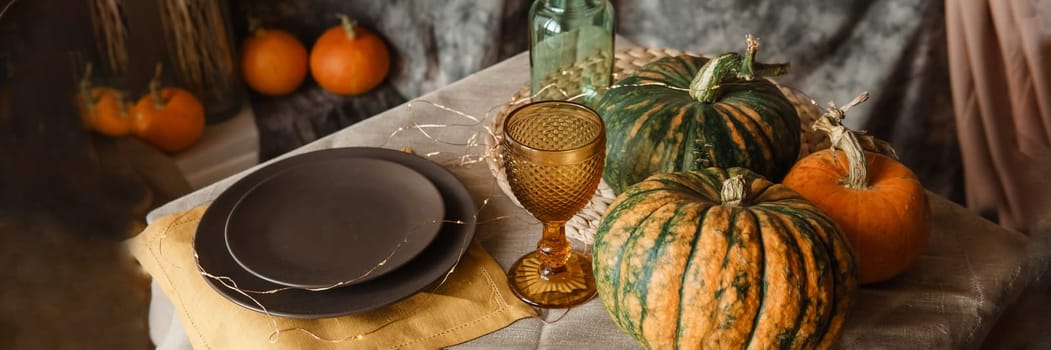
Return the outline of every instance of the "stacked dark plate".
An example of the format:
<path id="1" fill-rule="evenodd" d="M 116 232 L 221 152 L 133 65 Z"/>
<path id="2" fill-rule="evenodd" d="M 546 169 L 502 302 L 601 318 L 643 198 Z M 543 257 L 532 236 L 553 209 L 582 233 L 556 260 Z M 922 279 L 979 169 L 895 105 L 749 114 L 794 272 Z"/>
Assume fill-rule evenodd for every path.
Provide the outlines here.
<path id="1" fill-rule="evenodd" d="M 293 156 L 273 163 L 247 175 L 224 191 L 207 209 L 196 232 L 194 247 L 205 281 L 221 295 L 246 308 L 279 316 L 302 318 L 334 317 L 368 311 L 400 301 L 440 281 L 466 251 L 475 233 L 474 218 L 476 206 L 463 183 L 442 166 L 419 156 L 390 149 L 355 147 L 322 150 Z"/>

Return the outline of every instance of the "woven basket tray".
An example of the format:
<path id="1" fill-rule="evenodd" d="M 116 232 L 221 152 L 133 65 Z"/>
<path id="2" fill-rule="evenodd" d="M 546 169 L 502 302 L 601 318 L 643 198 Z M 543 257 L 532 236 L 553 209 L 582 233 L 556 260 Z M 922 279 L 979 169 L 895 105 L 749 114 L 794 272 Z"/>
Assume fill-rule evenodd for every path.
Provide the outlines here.
<path id="1" fill-rule="evenodd" d="M 614 200 L 615 195 L 611 188 L 603 181 L 586 207 L 566 224 L 566 232 L 568 237 L 588 245 L 592 245 L 595 231 L 607 207 Z M 775 83 L 796 109 L 802 124 L 800 158 L 816 150 L 828 148 L 829 141 L 827 136 L 809 128 L 822 113 L 821 109 L 807 96 L 798 90 Z M 701 54 L 665 48 L 630 48 L 616 51 L 613 70 L 613 81 L 617 81 L 621 78 L 632 73 L 640 67 L 661 57 L 684 55 L 702 56 Z M 492 120 L 491 128 L 493 132 L 486 139 L 489 154 L 500 155 L 495 150 L 501 140 L 503 120 L 511 110 L 530 101 L 530 92 L 528 84 L 515 93 L 501 108 Z M 488 157 L 488 166 L 501 189 L 516 205 L 521 206 L 513 194 L 507 181 L 502 160 L 499 156 Z"/>

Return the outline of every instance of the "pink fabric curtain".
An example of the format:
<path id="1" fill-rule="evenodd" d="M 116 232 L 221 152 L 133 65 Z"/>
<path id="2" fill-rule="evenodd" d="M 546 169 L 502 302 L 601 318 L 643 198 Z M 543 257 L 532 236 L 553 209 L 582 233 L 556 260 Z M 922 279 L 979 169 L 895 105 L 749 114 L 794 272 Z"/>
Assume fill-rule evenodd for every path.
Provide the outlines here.
<path id="1" fill-rule="evenodd" d="M 1007 227 L 1030 233 L 1048 230 L 1051 226 L 1051 0 L 946 0 L 946 14 L 951 86 L 965 176 L 965 182 L 968 208 L 977 212 L 995 211 L 1001 224 Z"/>

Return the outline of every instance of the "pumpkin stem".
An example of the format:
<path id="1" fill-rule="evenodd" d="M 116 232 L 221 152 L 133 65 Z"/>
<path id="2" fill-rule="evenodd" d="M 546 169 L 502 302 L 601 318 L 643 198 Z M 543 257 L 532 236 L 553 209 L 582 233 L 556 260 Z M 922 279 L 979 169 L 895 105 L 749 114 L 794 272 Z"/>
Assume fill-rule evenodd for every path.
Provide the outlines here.
<path id="1" fill-rule="evenodd" d="M 84 104 L 90 108 L 95 107 L 98 101 L 91 93 L 91 79 L 93 72 L 93 64 L 89 62 L 86 65 L 84 74 L 78 84 L 79 91 Z"/>
<path id="2" fill-rule="evenodd" d="M 341 21 L 341 25 L 348 39 L 355 39 L 357 35 L 354 28 L 356 27 L 357 21 L 343 14 L 335 14 Z"/>
<path id="3" fill-rule="evenodd" d="M 162 109 L 167 103 L 162 94 L 160 84 L 162 73 L 162 64 L 158 62 L 155 67 L 155 72 L 154 76 L 149 83 L 149 91 L 151 95 L 156 109 Z"/>
<path id="4" fill-rule="evenodd" d="M 766 64 L 753 62 L 759 47 L 759 39 L 749 34 L 746 38 L 747 49 L 744 56 L 737 53 L 725 53 L 706 62 L 696 74 L 690 85 L 690 96 L 703 103 L 714 103 L 720 86 L 726 79 L 754 80 L 758 77 L 781 75 L 787 73 L 789 67 L 788 63 L 776 64 Z"/>
<path id="5" fill-rule="evenodd" d="M 844 119 L 843 113 L 844 113 L 855 106 L 868 100 L 869 94 L 867 91 L 860 94 L 851 101 L 847 103 L 847 104 L 840 108 L 840 120 Z M 830 100 L 830 104 L 834 104 Z"/>
<path id="6" fill-rule="evenodd" d="M 713 103 L 717 95 L 719 84 L 728 73 L 736 67 L 740 67 L 741 56 L 736 53 L 726 53 L 710 60 L 704 64 L 695 76 L 690 85 L 690 96 L 696 100 L 705 103 Z"/>
<path id="7" fill-rule="evenodd" d="M 758 38 L 749 33 L 746 37 L 746 52 L 740 68 L 739 69 L 738 77 L 747 80 L 754 80 L 754 75 L 753 69 L 754 63 L 754 59 L 759 47 L 759 42 Z"/>
<path id="8" fill-rule="evenodd" d="M 119 115 L 122 117 L 127 117 L 129 113 L 128 112 L 128 106 L 125 102 L 126 97 L 126 93 L 121 90 L 116 90 L 116 98 L 118 103 Z"/>
<path id="9" fill-rule="evenodd" d="M 252 35 L 259 36 L 263 34 L 264 30 L 259 19 L 253 16 L 248 18 L 248 30 Z"/>
<path id="10" fill-rule="evenodd" d="M 829 102 L 829 109 L 819 118 L 815 122 L 813 126 L 814 130 L 826 132 L 831 140 L 831 149 L 834 158 L 837 149 L 842 150 L 846 155 L 848 163 L 848 174 L 844 184 L 847 188 L 856 189 L 863 189 L 868 187 L 868 171 L 864 151 L 860 143 L 856 132 L 845 127 L 841 122 L 845 117 L 845 112 L 851 108 L 867 100 L 869 96 L 867 92 L 864 92 L 843 107 L 837 107 L 834 102 Z"/>
<path id="11" fill-rule="evenodd" d="M 721 199 L 722 205 L 737 207 L 744 205 L 750 195 L 749 190 L 751 189 L 747 186 L 747 182 L 744 175 L 739 174 L 724 181 L 721 192 Z"/>
<path id="12" fill-rule="evenodd" d="M 756 76 L 761 77 L 780 76 L 788 73 L 790 67 L 789 63 L 768 64 L 764 63 L 754 62 L 755 56 L 759 47 L 759 39 L 749 33 L 746 37 L 746 45 L 747 43 L 746 53 L 739 73 L 737 74 L 738 78 L 746 80 L 754 80 Z"/>

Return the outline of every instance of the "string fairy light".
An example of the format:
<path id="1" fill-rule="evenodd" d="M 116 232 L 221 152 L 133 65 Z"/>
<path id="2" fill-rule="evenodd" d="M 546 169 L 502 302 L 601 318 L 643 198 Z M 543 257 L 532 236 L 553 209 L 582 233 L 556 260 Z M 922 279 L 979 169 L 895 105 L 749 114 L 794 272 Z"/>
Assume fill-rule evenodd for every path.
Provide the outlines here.
<path id="1" fill-rule="evenodd" d="M 183 216 L 177 220 L 175 220 L 168 225 L 160 236 L 148 244 L 149 249 L 154 256 L 158 256 L 165 259 L 169 263 L 176 269 L 181 270 L 185 267 L 182 264 L 165 258 L 164 249 L 164 242 L 168 237 L 168 232 L 174 227 L 194 221 L 187 216 Z M 156 247 L 156 251 L 154 251 L 154 247 Z"/>
<path id="2" fill-rule="evenodd" d="M 389 320 L 367 331 L 348 336 L 334 338 L 322 336 L 311 330 L 301 327 L 280 327 L 276 318 L 265 304 L 260 302 L 256 295 L 269 295 L 295 289 L 303 289 L 319 292 L 344 286 L 366 277 L 386 263 L 409 240 L 406 236 L 384 258 L 363 274 L 353 279 L 318 288 L 284 287 L 266 290 L 252 290 L 241 288 L 233 278 L 210 273 L 201 266 L 198 254 L 195 250 L 193 256 L 200 274 L 205 277 L 216 281 L 221 285 L 247 298 L 265 314 L 273 330 L 268 338 L 269 343 L 278 343 L 283 332 L 300 332 L 318 341 L 332 343 L 364 340 L 366 337 L 405 319 L 405 316 Z M 487 119 L 494 108 L 490 108 L 482 119 L 436 102 L 417 100 L 409 103 L 410 113 L 415 113 L 415 104 L 426 104 L 450 113 L 455 116 L 465 119 L 465 123 L 417 123 L 397 128 L 380 146 L 388 146 L 399 133 L 411 130 L 415 130 L 433 143 L 464 147 L 466 151 L 460 155 L 459 166 L 465 166 L 480 162 L 493 155 L 491 151 L 484 151 L 478 155 L 468 152 L 480 146 L 480 136 L 477 132 L 470 135 L 463 141 L 453 142 L 441 139 L 430 132 L 430 130 L 453 127 L 463 127 L 474 128 Z M 514 215 L 500 215 L 480 222 L 481 213 L 489 207 L 491 197 L 486 197 L 468 220 L 441 220 L 445 224 L 461 225 L 472 223 L 478 225 L 496 222 L 514 217 Z M 462 242 L 457 261 L 453 265 L 424 297 L 429 297 L 446 284 L 450 277 L 456 270 L 471 242 Z M 426 152 L 425 157 L 432 158 L 445 152 Z M 493 130 L 484 126 L 481 130 L 491 135 Z M 163 249 L 163 243 L 158 241 L 158 249 Z"/>
<path id="3" fill-rule="evenodd" d="M 481 143 L 483 139 L 500 141 L 499 131 L 483 123 L 492 119 L 494 110 L 501 107 L 510 108 L 530 101 L 550 89 L 555 89 L 569 101 L 583 98 L 583 94 L 571 96 L 553 83 L 542 88 L 535 94 L 519 98 L 512 98 L 504 104 L 489 107 L 481 118 L 440 103 L 420 99 L 411 101 L 407 105 L 412 120 L 416 120 L 417 104 L 427 105 L 447 113 L 464 121 L 447 123 L 423 123 L 414 121 L 410 124 L 395 128 L 378 147 L 387 148 L 399 134 L 414 131 L 431 143 L 460 148 L 460 152 L 429 151 L 420 155 L 432 160 L 449 153 L 454 153 L 456 161 L 452 164 L 442 164 L 463 167 L 490 160 L 501 161 L 497 147 L 487 147 Z M 408 316 L 394 318 L 366 331 L 343 337 L 327 337 L 302 327 L 280 327 L 276 318 L 267 307 L 253 295 L 274 294 L 293 289 L 304 289 L 319 292 L 347 285 L 366 276 L 385 264 L 407 240 L 407 236 L 383 259 L 361 276 L 350 280 L 319 288 L 284 287 L 268 290 L 249 290 L 240 288 L 232 278 L 212 274 L 201 267 L 196 250 L 193 255 L 200 274 L 247 298 L 265 314 L 273 329 L 268 339 L 270 343 L 278 343 L 282 333 L 295 332 L 303 333 L 317 341 L 329 343 L 364 340 L 369 336 L 407 318 Z M 494 177 L 488 194 L 468 220 L 441 220 L 445 224 L 458 225 L 469 224 L 482 225 L 519 217 L 521 215 L 501 215 L 479 220 L 483 211 L 490 207 L 492 197 L 496 196 L 497 182 Z M 443 275 L 424 297 L 430 297 L 448 281 L 450 276 L 456 271 L 466 251 L 470 246 L 470 242 L 463 242 L 457 261 Z M 466 128 L 475 130 L 461 140 L 445 140 L 434 132 L 448 128 Z M 608 89 L 645 86 L 656 86 L 678 90 L 688 90 L 657 82 L 632 84 L 613 84 Z M 550 321 L 543 316 L 548 310 L 537 310 L 537 319 L 546 324 L 553 324 L 563 319 L 574 307 L 563 309 L 562 314 Z M 416 152 L 408 147 L 402 147 L 405 152 Z M 592 244 L 585 242 L 585 249 L 590 250 Z M 532 219 L 531 224 L 539 224 Z"/>
<path id="4" fill-rule="evenodd" d="M 318 341 L 337 343 L 352 340 L 361 340 L 365 337 L 406 318 L 402 317 L 388 321 L 372 329 L 355 335 L 339 338 L 331 338 L 323 337 L 308 329 L 298 327 L 280 328 L 276 318 L 266 306 L 252 294 L 274 294 L 289 290 L 302 289 L 318 292 L 342 286 L 353 282 L 355 280 L 345 281 L 329 286 L 318 288 L 283 287 L 269 290 L 252 290 L 240 288 L 232 277 L 216 275 L 207 272 L 200 264 L 198 252 L 194 251 L 193 256 L 200 274 L 205 277 L 216 281 L 225 287 L 247 298 L 262 311 L 267 318 L 273 329 L 267 340 L 271 343 L 278 343 L 281 333 L 294 331 L 304 333 Z M 444 285 L 448 278 L 456 269 L 469 246 L 469 242 L 463 241 L 461 250 L 457 253 L 458 259 L 449 270 L 445 272 L 440 280 L 424 297 L 428 297 Z M 384 259 L 360 277 L 355 279 L 363 278 L 384 264 L 400 247 L 408 239 L 405 239 Z M 442 220 L 443 223 L 454 224 L 466 224 L 472 221 L 459 220 Z M 477 210 L 473 215 L 472 220 L 477 222 Z M 464 235 L 464 241 L 469 236 Z"/>

